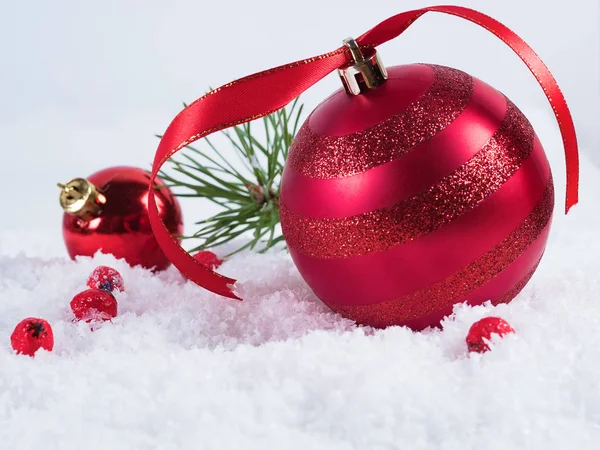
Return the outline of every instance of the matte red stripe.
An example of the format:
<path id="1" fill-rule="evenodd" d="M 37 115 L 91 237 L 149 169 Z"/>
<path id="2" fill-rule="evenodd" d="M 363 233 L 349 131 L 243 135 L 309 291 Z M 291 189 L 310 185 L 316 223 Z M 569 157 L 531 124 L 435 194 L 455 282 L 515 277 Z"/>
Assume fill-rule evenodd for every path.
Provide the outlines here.
<path id="1" fill-rule="evenodd" d="M 461 270 L 436 283 L 407 295 L 391 299 L 372 305 L 342 305 L 326 302 L 332 309 L 341 313 L 346 317 L 378 327 L 394 325 L 407 325 L 417 329 L 437 323 L 437 321 L 426 321 L 434 314 L 447 313 L 455 303 L 468 299 L 475 304 L 501 297 L 507 292 L 506 286 L 513 286 L 526 275 L 543 253 L 549 231 L 554 201 L 554 191 L 551 179 L 542 199 L 523 223 L 501 242 L 488 252 Z M 504 271 L 507 278 L 499 278 Z M 517 260 L 521 260 L 518 264 L 511 267 Z"/>
<path id="2" fill-rule="evenodd" d="M 456 170 L 429 188 L 392 206 L 353 216 L 333 219 L 316 219 L 296 215 L 287 208 L 285 202 L 280 202 L 280 215 L 283 234 L 289 247 L 308 255 L 321 258 L 347 258 L 385 251 L 398 245 L 418 238 L 446 225 L 472 209 L 499 189 L 512 177 L 530 155 L 534 146 L 535 134 L 531 125 L 515 105 L 507 100 L 507 111 L 501 127 L 479 152 Z M 545 157 L 541 161 L 547 165 Z"/>
<path id="3" fill-rule="evenodd" d="M 292 166 L 299 172 L 315 178 L 337 178 L 352 175 L 391 161 L 403 154 L 408 153 L 420 143 L 428 140 L 455 120 L 468 104 L 473 92 L 473 80 L 471 76 L 461 71 L 443 66 L 429 65 L 434 72 L 434 80 L 429 89 L 402 112 L 392 116 L 376 125 L 358 132 L 337 136 L 325 132 L 318 134 L 312 131 L 314 120 L 308 119 L 300 129 L 290 148 L 286 164 Z M 409 91 L 421 88 L 411 83 L 399 83 Z M 362 123 L 361 115 L 356 114 L 351 119 Z M 380 87 L 385 90 L 388 83 Z M 431 114 L 422 114 L 428 110 Z M 369 91 L 364 96 L 370 97 Z M 361 102 L 359 98 L 356 107 Z"/>
<path id="4" fill-rule="evenodd" d="M 326 179 L 312 178 L 300 173 L 290 164 L 286 164 L 281 189 L 281 198 L 287 208 L 299 216 L 315 218 L 339 218 L 364 213 L 393 205 L 426 189 L 454 171 L 475 155 L 498 130 L 506 114 L 506 99 L 493 88 L 479 80 L 474 79 L 474 90 L 473 95 L 464 111 L 447 127 L 408 153 L 390 162 L 373 168 L 365 172 L 347 177 Z M 420 171 L 415 177 L 415 168 L 427 167 L 427 171 Z"/>
<path id="5" fill-rule="evenodd" d="M 540 261 L 544 251 L 549 232 L 551 227 L 551 223 L 548 224 L 536 240 L 517 260 L 501 273 L 486 284 L 473 292 L 464 300 L 470 305 L 475 306 L 480 305 L 490 300 L 495 304 L 512 300 L 525 286 L 532 276 Z M 432 314 L 416 319 L 405 321 L 401 324 L 415 330 L 421 330 L 428 327 L 433 323 L 438 323 L 452 313 L 456 301 L 452 304 Z M 513 286 L 509 291 L 510 295 L 506 295 L 497 301 L 493 301 L 495 294 L 501 290 L 505 289 L 506 286 Z M 522 276 L 523 272 L 528 267 L 534 267 L 524 276 Z"/>
<path id="6" fill-rule="evenodd" d="M 431 91 L 435 80 L 439 86 L 439 76 L 435 76 L 434 68 L 423 63 L 388 67 L 388 81 L 378 88 L 367 91 L 358 96 L 347 95 L 346 91 L 342 88 L 321 103 L 309 116 L 307 123 L 312 133 L 325 136 L 345 136 L 363 131 L 406 111 L 416 102 Z M 400 82 L 394 82 L 390 80 L 403 80 Z"/>
<path id="7" fill-rule="evenodd" d="M 415 240 L 401 244 L 386 251 L 343 259 L 325 259 L 309 256 L 290 248 L 290 252 L 299 271 L 318 297 L 325 300 L 343 297 L 349 305 L 370 304 L 404 295 L 436 282 L 470 263 L 489 250 L 523 222 L 544 194 L 545 184 L 539 182 L 540 178 L 546 181 L 550 176 L 550 170 L 540 142 L 536 137 L 532 154 L 509 180 L 498 190 L 474 208 L 448 224 Z M 378 286 L 375 291 L 369 286 Z"/>
<path id="8" fill-rule="evenodd" d="M 524 277 L 508 291 L 505 294 L 498 298 L 492 299 L 491 302 L 495 306 L 502 303 L 509 303 L 513 299 L 520 293 L 530 280 L 536 271 L 540 263 L 542 258 L 545 251 L 544 247 L 542 254 L 538 260 Z M 548 226 L 548 235 L 551 225 L 551 221 Z M 472 306 L 476 306 L 474 303 Z"/>

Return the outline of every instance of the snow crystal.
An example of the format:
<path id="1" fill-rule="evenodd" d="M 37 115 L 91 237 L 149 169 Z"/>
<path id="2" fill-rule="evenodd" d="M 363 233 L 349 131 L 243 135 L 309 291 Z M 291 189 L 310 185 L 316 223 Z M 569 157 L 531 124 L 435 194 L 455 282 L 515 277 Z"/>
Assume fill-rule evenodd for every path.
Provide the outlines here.
<path id="1" fill-rule="evenodd" d="M 222 299 L 189 283 L 173 268 L 157 275 L 102 254 L 72 262 L 63 257 L 35 257 L 29 246 L 25 254 L 14 253 L 15 231 L 0 233 L 0 311 L 0 447 L 8 449 L 271 449 L 535 449 L 594 449 L 600 446 L 600 291 L 598 234 L 600 174 L 583 161 L 582 203 L 563 218 L 559 199 L 546 256 L 527 288 L 509 305 L 470 307 L 459 305 L 441 329 L 416 333 L 396 326 L 383 331 L 359 327 L 331 312 L 310 292 L 285 252 L 245 253 L 223 263 L 220 272 L 238 279 L 244 302 Z M 114 266 L 123 276 L 128 290 L 116 293 L 120 316 L 91 330 L 87 323 L 73 323 L 68 301 L 84 288 L 90 272 L 98 265 Z M 54 352 L 39 351 L 34 359 L 13 354 L 8 337 L 17 323 L 28 316 L 44 317 L 52 324 L 56 342 Z M 465 337 L 473 322 L 489 314 L 505 318 L 517 332 L 492 342 L 492 352 L 467 355 Z M 23 246 L 57 237 L 21 234 Z"/>

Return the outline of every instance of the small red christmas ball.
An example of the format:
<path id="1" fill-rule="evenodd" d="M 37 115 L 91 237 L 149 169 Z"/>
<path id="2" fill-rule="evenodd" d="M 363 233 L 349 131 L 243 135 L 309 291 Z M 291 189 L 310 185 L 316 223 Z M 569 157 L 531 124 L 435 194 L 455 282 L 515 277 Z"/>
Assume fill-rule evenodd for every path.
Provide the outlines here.
<path id="1" fill-rule="evenodd" d="M 49 323 L 43 319 L 30 317 L 23 320 L 16 326 L 11 336 L 11 346 L 18 354 L 22 354 L 32 356 L 41 348 L 48 351 L 52 351 L 54 344 L 54 338 L 52 329 Z"/>
<path id="2" fill-rule="evenodd" d="M 117 302 L 111 293 L 100 289 L 89 289 L 75 295 L 70 304 L 72 310 L 77 320 L 83 320 L 87 322 L 96 321 L 107 321 L 117 316 Z"/>
<path id="3" fill-rule="evenodd" d="M 108 168 L 95 173 L 85 179 L 77 178 L 62 186 L 60 202 L 65 211 L 63 222 L 63 235 L 68 252 L 72 259 L 78 256 L 93 256 L 98 250 L 126 260 L 131 266 L 140 265 L 148 269 L 165 270 L 171 263 L 160 248 L 153 234 L 148 217 L 148 191 L 150 175 L 147 171 L 138 168 L 121 166 Z M 179 236 L 184 232 L 180 206 L 176 198 L 168 188 L 163 187 L 156 190 L 156 200 L 161 218 L 169 231 L 175 236 Z M 158 181 L 156 186 L 164 186 L 163 181 Z"/>
<path id="4" fill-rule="evenodd" d="M 496 334 L 502 337 L 503 336 L 509 333 L 514 333 L 514 329 L 504 320 L 498 317 L 486 317 L 476 322 L 471 326 L 466 339 L 467 347 L 470 352 L 474 352 L 483 353 L 490 350 L 490 349 L 486 341 L 490 342 L 492 334 Z"/>
<path id="5" fill-rule="evenodd" d="M 494 304 L 510 301 L 529 282 L 545 250 L 554 204 L 554 190 L 549 164 L 539 140 L 525 115 L 499 91 L 460 70 L 435 65 L 415 64 L 388 68 L 388 81 L 357 96 L 340 89 L 320 104 L 309 116 L 293 141 L 282 177 L 280 207 L 282 231 L 299 272 L 318 297 L 333 310 L 361 324 L 379 327 L 402 325 L 418 330 L 437 325 L 452 312 L 453 304 L 465 302 L 475 306 L 489 300 Z"/>
<path id="6" fill-rule="evenodd" d="M 98 289 L 106 291 L 110 293 L 114 292 L 116 290 L 120 292 L 124 292 L 124 282 L 120 273 L 116 270 L 107 266 L 98 266 L 88 278 L 87 285 L 90 289 Z"/>
<path id="7" fill-rule="evenodd" d="M 209 251 L 200 251 L 193 256 L 195 260 L 205 267 L 211 270 L 217 269 L 223 262 L 223 260 L 219 259 L 213 252 Z"/>

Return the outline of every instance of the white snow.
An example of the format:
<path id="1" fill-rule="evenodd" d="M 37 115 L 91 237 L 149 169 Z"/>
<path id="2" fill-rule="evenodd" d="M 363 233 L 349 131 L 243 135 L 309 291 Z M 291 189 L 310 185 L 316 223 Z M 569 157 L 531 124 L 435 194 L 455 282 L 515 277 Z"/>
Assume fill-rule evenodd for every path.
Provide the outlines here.
<path id="1" fill-rule="evenodd" d="M 458 307 L 440 330 L 417 333 L 398 327 L 377 331 L 358 327 L 331 312 L 310 293 L 286 253 L 244 254 L 225 262 L 220 272 L 239 279 L 244 303 L 217 297 L 184 280 L 174 268 L 157 276 L 103 254 L 73 262 L 62 256 L 62 242 L 55 231 L 0 231 L 0 348 L 0 448 L 13 449 L 320 449 L 594 449 L 600 446 L 600 291 L 598 234 L 600 173 L 583 157 L 581 202 L 567 217 L 562 216 L 560 191 L 564 185 L 558 168 L 554 170 L 559 194 L 551 237 L 545 257 L 531 282 L 513 303 L 496 307 Z M 87 324 L 72 323 L 68 302 L 85 284 L 88 274 L 99 264 L 112 265 L 124 275 L 126 292 L 118 293 L 119 317 L 92 332 Z M 9 338 L 15 324 L 26 316 L 41 316 L 52 323 L 56 342 L 54 352 L 40 352 L 33 358 L 12 354 Z M 494 343 L 491 353 L 467 355 L 464 339 L 472 322 L 492 313 L 506 319 L 517 332 Z"/>

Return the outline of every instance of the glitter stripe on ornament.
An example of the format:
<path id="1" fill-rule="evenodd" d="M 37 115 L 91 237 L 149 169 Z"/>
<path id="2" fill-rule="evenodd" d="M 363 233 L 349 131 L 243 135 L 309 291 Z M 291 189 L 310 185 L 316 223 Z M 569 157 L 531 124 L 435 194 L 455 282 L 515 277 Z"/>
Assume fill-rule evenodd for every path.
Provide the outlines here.
<path id="1" fill-rule="evenodd" d="M 481 305 L 489 301 L 494 304 L 499 303 L 495 300 L 500 294 L 500 298 L 507 302 L 511 301 L 521 290 L 516 288 L 521 283 L 528 281 L 527 277 L 530 272 L 523 275 L 527 267 L 537 267 L 543 254 L 550 229 L 550 222 L 526 251 L 522 254 L 506 269 L 481 287 L 476 289 L 465 298 L 458 300 L 454 303 L 434 312 L 434 313 L 404 322 L 403 325 L 407 326 L 415 330 L 421 330 L 432 324 L 437 324 L 445 317 L 451 315 L 455 304 L 463 301 L 471 306 L 476 306 Z M 507 286 L 514 286 L 505 294 L 501 294 L 506 291 Z"/>
<path id="2" fill-rule="evenodd" d="M 376 89 L 371 89 L 358 96 L 348 95 L 344 88 L 340 88 L 320 104 L 311 114 L 308 123 L 310 130 L 315 134 L 323 136 L 342 136 L 363 131 L 376 125 L 385 120 L 406 110 L 426 92 L 430 89 L 435 77 L 433 68 L 425 64 L 410 64 L 395 66 L 387 68 L 388 81 Z"/>
<path id="3" fill-rule="evenodd" d="M 535 135 L 530 123 L 516 106 L 507 99 L 507 113 L 501 126 L 479 153 L 458 169 L 427 190 L 388 208 L 340 219 L 316 219 L 298 216 L 289 210 L 283 201 L 280 211 L 284 236 L 289 247 L 301 253 L 319 258 L 349 258 L 370 253 L 383 251 L 431 232 L 454 220 L 475 207 L 501 187 L 518 169 L 532 152 Z"/>
<path id="4" fill-rule="evenodd" d="M 430 65 L 434 72 L 434 81 L 429 89 L 406 110 L 366 130 L 342 136 L 321 136 L 312 132 L 309 125 L 310 118 L 304 123 L 290 149 L 287 162 L 299 173 L 315 178 L 332 178 L 349 176 L 391 161 L 411 151 L 414 147 L 430 138 L 445 128 L 459 116 L 468 104 L 473 92 L 473 78 L 464 72 L 447 67 Z"/>
<path id="5" fill-rule="evenodd" d="M 296 171 L 290 164 L 286 164 L 281 186 L 281 200 L 289 210 L 299 216 L 315 218 L 335 218 L 346 217 L 392 206 L 405 199 L 415 195 L 440 181 L 461 166 L 476 154 L 484 146 L 500 127 L 505 117 L 507 107 L 506 98 L 493 88 L 480 80 L 474 79 L 473 94 L 466 108 L 451 124 L 428 140 L 419 144 L 413 150 L 394 160 L 357 174 L 340 178 L 311 178 Z"/>
<path id="6" fill-rule="evenodd" d="M 455 303 L 469 299 L 477 289 L 494 282 L 497 277 L 522 255 L 535 243 L 539 243 L 539 248 L 533 248 L 530 256 L 539 259 L 545 246 L 545 241 L 552 215 L 554 200 L 554 191 L 551 179 L 542 199 L 526 220 L 492 250 L 461 270 L 432 285 L 405 296 L 370 305 L 359 306 L 355 305 L 339 305 L 327 302 L 330 308 L 348 318 L 378 327 L 394 325 L 406 325 L 414 329 L 421 329 L 429 323 L 432 315 L 439 314 L 441 310 L 450 311 Z M 484 293 L 483 297 L 469 302 L 471 304 L 479 304 L 491 298 Z"/>
<path id="7" fill-rule="evenodd" d="M 299 253 L 290 247 L 290 253 L 299 271 L 316 295 L 323 299 L 332 300 L 343 298 L 345 304 L 370 304 L 405 295 L 432 284 L 461 269 L 493 248 L 525 220 L 540 201 L 550 178 L 550 168 L 540 141 L 536 137 L 533 152 L 512 177 L 499 189 L 474 208 L 437 230 L 410 241 L 384 251 L 344 259 L 318 258 Z"/>
<path id="8" fill-rule="evenodd" d="M 520 293 L 524 286 L 530 279 L 534 272 L 530 271 L 516 283 L 514 274 L 513 265 L 519 265 L 520 259 L 530 259 L 529 253 L 537 255 L 543 252 L 544 243 L 549 232 L 549 227 L 547 227 L 540 236 L 525 253 L 497 277 L 492 280 L 492 284 L 500 280 L 505 285 L 512 283 L 516 285 L 505 295 L 501 299 L 506 299 L 505 302 L 509 302 Z M 406 321 L 403 325 L 417 331 L 422 330 L 430 326 L 439 324 L 444 318 L 451 315 L 453 311 L 454 303 L 429 315 Z M 489 290 L 487 284 L 482 287 L 474 291 L 465 302 L 472 306 L 480 305 L 490 300 L 490 296 L 485 294 Z M 536 268 L 541 260 L 541 256 L 534 265 Z M 493 304 L 498 304 L 498 301 L 494 301 Z M 385 326 L 380 324 L 379 327 Z"/>

